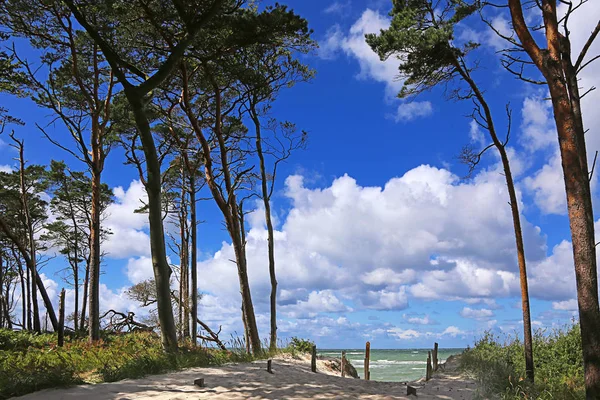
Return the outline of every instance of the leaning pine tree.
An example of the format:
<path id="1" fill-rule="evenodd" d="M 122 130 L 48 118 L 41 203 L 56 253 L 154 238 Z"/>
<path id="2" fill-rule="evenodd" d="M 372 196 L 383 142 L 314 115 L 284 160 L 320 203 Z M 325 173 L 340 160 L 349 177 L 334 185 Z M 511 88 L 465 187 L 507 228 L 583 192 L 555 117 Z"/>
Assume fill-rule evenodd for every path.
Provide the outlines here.
<path id="1" fill-rule="evenodd" d="M 405 79 L 404 86 L 398 96 L 403 98 L 413 96 L 439 85 L 448 84 L 457 80 L 462 84 L 458 89 L 451 92 L 456 99 L 472 99 L 476 107 L 471 117 L 484 129 L 488 132 L 492 143 L 481 151 L 474 151 L 467 147 L 460 156 L 473 169 L 479 162 L 484 152 L 493 147 L 499 152 L 506 180 L 513 220 L 520 276 L 524 330 L 524 346 L 527 376 L 530 381 L 534 381 L 534 370 L 529 300 L 525 256 L 518 203 L 506 148 L 510 133 L 511 114 L 507 107 L 508 131 L 504 140 L 500 139 L 494 122 L 491 109 L 478 85 L 471 75 L 473 68 L 467 62 L 467 54 L 479 45 L 471 41 L 460 47 L 455 43 L 453 35 L 455 26 L 477 10 L 477 6 L 460 0 L 433 1 L 429 0 L 393 0 L 392 19 L 390 28 L 383 30 L 378 34 L 370 34 L 366 36 L 367 42 L 383 61 L 394 55 L 401 61 L 399 69 L 400 76 Z"/>

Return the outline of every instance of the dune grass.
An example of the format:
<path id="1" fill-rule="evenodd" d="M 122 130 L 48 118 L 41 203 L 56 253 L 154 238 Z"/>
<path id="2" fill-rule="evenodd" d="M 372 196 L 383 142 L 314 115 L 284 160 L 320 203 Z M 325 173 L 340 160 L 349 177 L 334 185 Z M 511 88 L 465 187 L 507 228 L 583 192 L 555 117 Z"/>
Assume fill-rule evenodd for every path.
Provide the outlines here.
<path id="1" fill-rule="evenodd" d="M 476 343 L 474 347 L 466 350 L 461 357 L 461 367 L 478 380 L 482 397 L 505 399 L 543 399 L 585 399 L 580 329 L 578 324 L 574 324 L 550 331 L 541 330 L 535 331 L 533 344 L 535 372 L 535 383 L 532 384 L 525 379 L 525 361 L 522 341 L 515 335 L 502 338 L 487 331 Z"/>
<path id="2" fill-rule="evenodd" d="M 192 367 L 199 367 L 219 365 L 230 362 L 246 362 L 269 357 L 274 355 L 266 351 L 258 357 L 247 354 L 243 347 L 233 345 L 232 349 L 227 351 L 211 348 L 194 347 L 189 343 L 180 343 L 180 351 L 174 354 L 167 354 L 162 350 L 160 337 L 152 333 L 133 333 L 118 335 L 105 335 L 100 342 L 90 345 L 85 337 L 76 337 L 66 338 L 64 347 L 58 347 L 56 334 L 36 334 L 18 331 L 0 330 L 0 400 L 47 388 L 62 387 L 85 383 L 110 382 L 128 378 L 134 378 Z M 276 352 L 294 352 L 299 351 L 291 345 Z"/>

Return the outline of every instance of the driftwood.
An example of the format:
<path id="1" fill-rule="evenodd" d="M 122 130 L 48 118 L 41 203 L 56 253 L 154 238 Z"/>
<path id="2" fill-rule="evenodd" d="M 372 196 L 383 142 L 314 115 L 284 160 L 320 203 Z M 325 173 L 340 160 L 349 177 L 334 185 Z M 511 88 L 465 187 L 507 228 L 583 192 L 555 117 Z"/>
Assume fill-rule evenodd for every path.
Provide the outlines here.
<path id="1" fill-rule="evenodd" d="M 197 335 L 198 339 L 214 342 L 219 348 L 223 350 L 228 350 L 223 343 L 219 338 L 219 335 L 221 331 L 221 327 L 219 327 L 219 331 L 215 333 L 208 325 L 196 317 L 197 323 L 207 332 L 209 336 Z M 175 302 L 179 305 L 180 303 L 179 298 L 172 292 L 172 297 Z M 188 315 L 190 312 L 189 307 L 184 304 L 183 306 L 185 310 Z"/>
<path id="2" fill-rule="evenodd" d="M 150 332 L 156 328 L 133 320 L 136 313 L 130 312 L 126 313 L 119 312 L 111 309 L 101 316 L 100 320 L 108 317 L 109 321 L 104 329 L 117 333 L 130 332 Z"/>

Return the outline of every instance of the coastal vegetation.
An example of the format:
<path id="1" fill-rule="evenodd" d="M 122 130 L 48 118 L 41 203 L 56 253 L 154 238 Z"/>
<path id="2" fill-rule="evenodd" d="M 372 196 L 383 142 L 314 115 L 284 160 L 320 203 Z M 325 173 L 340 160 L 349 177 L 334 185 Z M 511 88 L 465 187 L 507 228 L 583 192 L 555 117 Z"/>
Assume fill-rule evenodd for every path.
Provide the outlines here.
<path id="1" fill-rule="evenodd" d="M 64 346 L 58 347 L 56 335 L 51 333 L 37 334 L 25 331 L 15 331 L 0 329 L 0 399 L 5 399 L 43 389 L 72 386 L 77 384 L 111 382 L 129 378 L 139 378 L 149 374 L 157 374 L 186 368 L 216 366 L 232 362 L 248 362 L 272 357 L 281 354 L 300 355 L 306 351 L 306 340 L 299 339 L 274 350 L 266 349 L 258 355 L 248 354 L 242 341 L 232 339 L 225 350 L 209 347 L 193 346 L 190 341 L 180 343 L 180 350 L 175 353 L 168 353 L 163 351 L 160 338 L 157 334 L 149 332 L 135 332 L 119 335 L 102 333 L 100 340 L 90 344 L 82 334 L 66 338 Z"/>
<path id="2" fill-rule="evenodd" d="M 529 398 L 542 400 L 559 399 L 585 399 L 584 371 L 581 356 L 581 337 L 579 324 L 574 323 L 570 325 L 548 331 L 541 329 L 535 331 L 533 337 L 533 349 L 536 355 L 536 379 L 534 384 L 526 379 L 526 362 L 522 348 L 523 344 L 517 335 L 499 336 L 488 331 L 460 356 L 461 366 L 468 374 L 474 376 L 478 382 L 480 394 L 487 397 L 495 397 L 508 400 Z"/>

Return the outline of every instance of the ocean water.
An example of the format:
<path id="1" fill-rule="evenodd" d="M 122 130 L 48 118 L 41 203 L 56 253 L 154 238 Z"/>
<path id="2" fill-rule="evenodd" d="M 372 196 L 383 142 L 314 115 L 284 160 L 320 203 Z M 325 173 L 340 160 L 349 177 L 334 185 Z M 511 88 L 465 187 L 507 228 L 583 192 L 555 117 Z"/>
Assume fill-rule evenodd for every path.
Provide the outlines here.
<path id="1" fill-rule="evenodd" d="M 403 382 L 415 380 L 425 376 L 426 368 L 426 363 L 428 352 L 432 349 L 370 349 L 370 368 L 371 380 L 394 382 Z M 345 356 L 356 369 L 361 379 L 364 379 L 364 349 L 348 349 Z M 459 348 L 445 349 L 438 349 L 438 357 L 439 363 L 443 363 L 449 356 L 462 353 L 464 349 Z M 323 356 L 340 358 L 342 349 L 319 349 L 318 354 Z"/>

